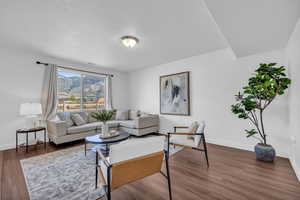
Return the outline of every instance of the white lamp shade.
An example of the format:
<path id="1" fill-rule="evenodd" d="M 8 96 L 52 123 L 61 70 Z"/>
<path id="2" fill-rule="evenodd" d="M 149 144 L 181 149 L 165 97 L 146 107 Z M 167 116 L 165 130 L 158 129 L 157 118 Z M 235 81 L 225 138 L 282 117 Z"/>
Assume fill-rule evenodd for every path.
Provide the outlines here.
<path id="1" fill-rule="evenodd" d="M 31 116 L 42 114 L 42 108 L 40 103 L 22 103 L 20 107 L 20 115 L 30 116 L 31 114 Z"/>

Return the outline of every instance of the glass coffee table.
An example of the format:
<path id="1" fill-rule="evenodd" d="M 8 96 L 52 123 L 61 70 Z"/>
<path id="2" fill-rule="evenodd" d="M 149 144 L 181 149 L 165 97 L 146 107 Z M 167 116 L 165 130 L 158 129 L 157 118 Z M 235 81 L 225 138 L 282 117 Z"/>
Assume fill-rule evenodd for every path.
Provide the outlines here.
<path id="1" fill-rule="evenodd" d="M 130 137 L 130 134 L 124 131 L 118 131 L 119 133 L 119 135 L 111 138 L 103 139 L 99 137 L 100 135 L 100 133 L 96 135 L 92 136 L 87 136 L 85 139 L 85 146 L 84 144 L 85 155 L 86 157 L 87 145 L 88 144 L 96 144 L 91 150 L 94 152 L 96 152 L 96 148 L 100 148 L 104 155 L 107 156 L 109 152 L 109 147 L 111 144 L 115 144 L 126 140 Z"/>

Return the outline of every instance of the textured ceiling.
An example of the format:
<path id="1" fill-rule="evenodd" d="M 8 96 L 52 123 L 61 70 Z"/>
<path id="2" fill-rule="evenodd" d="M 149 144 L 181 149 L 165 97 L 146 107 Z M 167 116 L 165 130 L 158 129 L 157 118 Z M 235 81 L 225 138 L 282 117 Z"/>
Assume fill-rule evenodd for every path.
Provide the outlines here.
<path id="1" fill-rule="evenodd" d="M 213 19 L 210 15 L 203 1 L 195 0 L 184 1 L 180 0 L 125 0 L 91 0 L 87 1 L 77 0 L 28 0 L 24 1 L 16 0 L 1 0 L 0 15 L 0 36 L 6 42 L 26 48 L 30 48 L 57 57 L 61 57 L 78 61 L 95 63 L 100 66 L 126 71 L 148 66 L 151 66 L 223 48 L 228 46 Z M 138 37 L 140 41 L 136 48 L 128 49 L 121 45 L 120 38 L 125 35 L 133 35 Z"/>
<path id="2" fill-rule="evenodd" d="M 224 1 L 216 0 L 190 0 L 186 1 L 178 0 L 91 0 L 87 1 L 77 0 L 0 0 L 0 44 L 30 51 L 39 52 L 51 56 L 86 63 L 94 63 L 100 66 L 125 71 L 135 70 L 143 67 L 152 66 L 200 54 L 231 47 L 237 56 L 244 56 L 260 52 L 284 47 L 300 14 L 300 0 L 228 0 Z M 140 42 L 134 49 L 128 49 L 121 45 L 120 38 L 125 35 L 132 35 L 138 37 Z"/>

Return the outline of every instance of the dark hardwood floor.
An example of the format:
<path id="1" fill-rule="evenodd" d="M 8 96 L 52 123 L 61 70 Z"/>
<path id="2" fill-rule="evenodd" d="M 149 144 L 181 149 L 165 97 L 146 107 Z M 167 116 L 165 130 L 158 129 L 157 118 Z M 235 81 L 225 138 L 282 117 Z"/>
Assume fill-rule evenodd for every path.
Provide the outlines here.
<path id="1" fill-rule="evenodd" d="M 210 168 L 206 167 L 204 156 L 200 152 L 188 149 L 182 150 L 170 159 L 171 178 L 174 200 L 224 200 L 228 199 L 233 200 L 300 200 L 300 185 L 288 160 L 283 158 L 277 158 L 275 164 L 256 161 L 254 153 L 246 151 L 215 145 L 209 144 L 208 146 L 209 152 Z M 2 200 L 24 200 L 29 199 L 25 181 L 22 172 L 19 160 L 22 159 L 46 153 L 41 146 L 37 151 L 33 149 L 27 154 L 23 152 L 16 153 L 15 150 L 0 151 L 0 191 Z M 166 179 L 159 174 L 157 174 L 116 189 L 112 194 L 114 200 L 131 200 L 135 199 L 140 200 L 159 200 L 168 199 L 168 192 Z M 57 147 L 53 144 L 48 145 L 47 152 L 51 152 L 81 144 L 83 143 L 74 143 Z"/>

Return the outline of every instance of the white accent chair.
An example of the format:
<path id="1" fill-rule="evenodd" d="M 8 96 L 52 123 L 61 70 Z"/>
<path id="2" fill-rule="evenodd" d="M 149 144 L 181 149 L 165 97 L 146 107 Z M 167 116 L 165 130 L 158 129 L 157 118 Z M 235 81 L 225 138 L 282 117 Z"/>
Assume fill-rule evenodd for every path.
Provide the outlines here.
<path id="1" fill-rule="evenodd" d="M 170 199 L 172 199 L 170 177 L 168 161 L 168 154 L 164 151 L 165 136 L 153 136 L 153 137 L 134 139 L 125 141 L 115 145 L 111 145 L 110 150 L 109 157 L 104 157 L 100 149 L 97 149 L 96 162 L 96 189 L 99 181 L 104 187 L 106 192 L 107 199 L 111 200 L 111 190 L 119 187 L 123 185 L 151 175 L 160 172 L 163 176 L 167 178 L 168 182 L 169 194 Z M 161 170 L 164 156 L 165 156 L 166 166 L 166 175 Z"/>
<path id="2" fill-rule="evenodd" d="M 168 135 L 168 154 L 170 145 L 179 146 L 185 147 L 200 151 L 204 151 L 207 164 L 208 168 L 209 166 L 207 147 L 205 138 L 204 134 L 205 124 L 204 120 L 199 123 L 197 122 L 193 122 L 190 127 L 186 126 L 175 126 L 174 128 L 174 132 L 169 132 Z M 178 129 L 185 129 L 188 131 L 182 132 L 177 132 Z M 203 144 L 203 149 L 201 148 L 201 144 Z"/>

